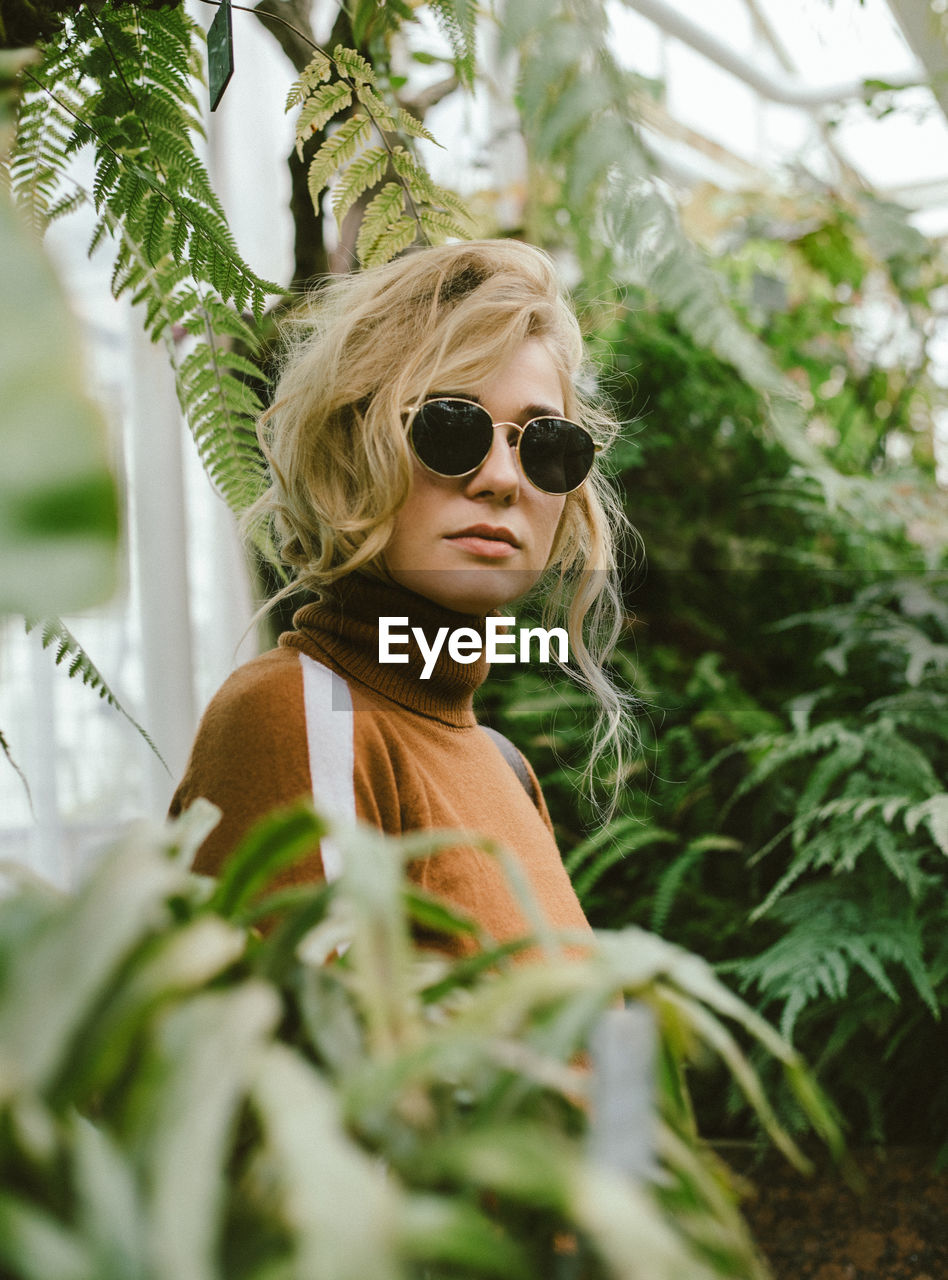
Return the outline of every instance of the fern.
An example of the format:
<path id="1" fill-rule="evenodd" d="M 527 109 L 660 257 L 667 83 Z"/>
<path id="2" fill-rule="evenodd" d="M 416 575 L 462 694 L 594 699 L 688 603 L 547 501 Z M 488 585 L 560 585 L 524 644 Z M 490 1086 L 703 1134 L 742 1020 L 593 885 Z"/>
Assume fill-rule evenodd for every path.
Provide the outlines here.
<path id="1" fill-rule="evenodd" d="M 31 69 L 23 78 L 17 120 L 15 145 L 10 157 L 9 168 L 11 189 L 22 212 L 36 232 L 44 231 L 60 195 L 63 174 L 69 163 L 69 154 L 76 110 L 81 103 L 80 89 L 82 80 L 81 69 L 67 61 L 62 54 L 49 51 L 44 59 L 44 74 L 55 78 L 58 94 L 31 93 L 29 88 L 37 83 L 35 70 Z"/>
<path id="2" fill-rule="evenodd" d="M 145 327 L 154 341 L 165 340 L 175 368 L 179 398 L 208 473 L 234 510 L 242 510 L 259 495 L 265 481 L 252 425 L 262 406 L 247 382 L 262 380 L 254 360 L 223 349 L 222 344 L 237 337 L 252 354 L 257 338 L 237 312 L 247 306 L 259 319 L 267 296 L 279 289 L 255 274 L 241 258 L 193 141 L 203 133 L 191 78 L 198 68 L 195 39 L 199 30 L 181 8 L 145 9 L 127 5 L 77 9 L 45 46 L 41 61 L 25 72 L 9 169 L 12 195 L 38 229 L 88 202 L 98 211 L 89 253 L 111 243 L 115 252 L 110 285 L 116 297 L 128 292 L 143 308 Z M 155 750 L 147 732 L 124 708 L 82 646 L 60 621 L 42 623 L 43 646 L 54 650 L 55 660 L 123 715 Z M 94 177 L 89 192 L 76 184 L 70 172 L 73 154 L 87 147 L 94 152 Z M 182 360 L 176 340 L 182 330 L 195 336 Z"/>
<path id="3" fill-rule="evenodd" d="M 382 181 L 391 159 L 389 153 L 382 147 L 369 147 L 345 169 L 338 182 L 333 193 L 332 205 L 334 217 L 340 224 L 348 211 L 359 197 Z"/>
<path id="4" fill-rule="evenodd" d="M 322 130 L 330 119 L 352 103 L 352 88 L 346 82 L 337 81 L 331 84 L 324 84 L 315 89 L 306 100 L 300 111 L 296 127 L 296 148 L 299 159 L 303 160 L 303 148 L 307 137 Z"/>
<path id="5" fill-rule="evenodd" d="M 878 891 L 867 900 L 844 897 L 826 884 L 808 886 L 783 902 L 775 915 L 787 932 L 758 956 L 729 966 L 738 974 L 745 988 L 756 985 L 767 1003 L 782 1003 L 781 1032 L 790 1039 L 801 1011 L 825 997 L 834 1004 L 846 998 L 853 969 L 863 972 L 887 1000 L 897 1003 L 902 999 L 888 969 L 901 968 L 932 1015 L 939 1018 L 940 1004 L 926 968 L 918 918 L 904 898 L 885 901 Z"/>
<path id="6" fill-rule="evenodd" d="M 145 327 L 154 341 L 165 341 L 174 366 L 182 408 L 212 481 L 234 510 L 241 511 L 259 495 L 266 480 L 252 433 L 261 405 L 250 384 L 264 381 L 252 358 L 258 339 L 238 313 L 245 308 L 260 318 L 268 295 L 279 288 L 257 276 L 241 258 L 205 169 L 193 146 L 202 131 L 192 76 L 199 69 L 196 41 L 199 30 L 182 9 L 145 10 L 128 5 L 78 10 L 44 51 L 43 61 L 27 76 L 11 167 L 13 193 L 34 217 L 47 220 L 91 199 L 98 213 L 90 244 L 90 253 L 110 243 L 115 247 L 110 287 L 117 297 L 127 292 L 144 310 Z M 94 150 L 95 170 L 91 191 L 60 192 L 72 152 L 86 147 Z M 182 360 L 173 338 L 183 330 L 195 339 Z M 234 360 L 225 348 L 239 339 L 248 355 Z M 319 75 L 313 69 L 300 93 Z"/>
<path id="7" fill-rule="evenodd" d="M 351 117 L 342 123 L 323 143 L 312 160 L 308 172 L 308 184 L 311 197 L 317 208 L 323 189 L 335 172 L 356 155 L 361 145 L 367 143 L 371 133 L 371 123 L 368 117 L 362 114 Z"/>
<path id="8" fill-rule="evenodd" d="M 314 205 L 318 210 L 325 189 L 334 183 L 331 207 L 339 223 L 357 202 L 368 195 L 355 250 L 362 266 L 384 263 L 419 238 L 428 243 L 438 243 L 450 237 L 467 238 L 472 220 L 458 196 L 435 183 L 406 145 L 413 139 L 435 140 L 423 123 L 398 105 L 385 100 L 374 68 L 357 51 L 338 45 L 330 55 L 320 49 L 288 95 L 288 109 L 299 106 L 296 128 L 296 147 L 300 157 L 309 138 L 328 131 L 309 163 L 306 182 Z"/>
<path id="9" fill-rule="evenodd" d="M 699 864 L 709 852 L 738 852 L 742 849 L 741 843 L 731 838 L 717 835 L 708 835 L 691 841 L 668 866 L 659 878 L 653 899 L 650 924 L 651 930 L 658 933 L 663 932 L 683 880 L 691 868 Z"/>
<path id="10" fill-rule="evenodd" d="M 732 792 L 728 806 L 757 797 L 768 809 L 772 834 L 750 861 L 756 865 L 779 850 L 784 857 L 750 917 L 767 921 L 780 935 L 759 954 L 733 965 L 745 984 L 755 986 L 764 1005 L 781 1004 L 783 1031 L 790 1036 L 804 1017 L 809 1027 L 833 1024 L 824 1062 L 851 1089 L 850 1076 L 857 1078 L 860 1101 L 881 1134 L 890 1088 L 877 1078 L 845 1067 L 845 1054 L 874 1052 L 873 1035 L 892 1051 L 920 1015 L 938 1019 L 948 1000 L 948 966 L 942 941 L 948 831 L 945 720 L 948 697 L 943 651 L 948 643 L 947 577 L 941 573 L 925 579 L 885 577 L 860 588 L 849 601 L 786 619 L 780 629 L 806 626 L 829 635 L 830 666 L 838 673 L 837 683 L 792 702 L 793 726 L 788 733 L 750 740 L 741 745 L 754 763 Z"/>
<path id="11" fill-rule="evenodd" d="M 310 61 L 300 76 L 291 86 L 288 92 L 285 104 L 285 111 L 288 112 L 302 103 L 321 84 L 328 80 L 332 73 L 333 64 L 328 55 L 317 49 Z"/>
<path id="12" fill-rule="evenodd" d="M 588 898 L 599 881 L 617 863 L 646 847 L 673 842 L 675 838 L 673 833 L 657 827 L 644 827 L 639 818 L 620 820 L 615 824 L 610 824 L 591 841 L 573 851 L 572 861 L 574 889 L 581 900 Z M 590 857 L 592 850 L 596 850 L 596 857 Z M 588 862 L 580 871 L 582 861 Z"/>
<path id="13" fill-rule="evenodd" d="M 25 619 L 26 632 L 31 634 L 38 626 L 43 649 L 53 649 L 55 665 L 60 666 L 68 660 L 68 673 L 71 678 L 78 678 L 110 706 L 122 715 L 137 731 L 166 768 L 166 763 L 151 738 L 143 727 L 124 707 L 111 689 L 98 669 L 72 633 L 60 619 Z"/>
<path id="14" fill-rule="evenodd" d="M 429 0 L 430 7 L 442 31 L 450 43 L 454 57 L 458 78 L 469 87 L 473 85 L 476 63 L 476 38 L 477 6 L 474 0 Z"/>

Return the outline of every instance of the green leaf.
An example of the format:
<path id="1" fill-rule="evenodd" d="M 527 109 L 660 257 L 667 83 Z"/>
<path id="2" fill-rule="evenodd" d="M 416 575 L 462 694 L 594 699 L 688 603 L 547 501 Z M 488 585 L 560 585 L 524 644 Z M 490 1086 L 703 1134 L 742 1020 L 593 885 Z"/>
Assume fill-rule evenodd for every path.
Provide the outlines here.
<path id="1" fill-rule="evenodd" d="M 112 1086 L 126 1069 L 135 1049 L 135 1041 L 161 1005 L 210 983 L 243 955 L 247 937 L 215 916 L 205 915 L 149 945 L 136 955 L 117 991 L 84 1027 L 82 1053 L 74 1057 L 70 1070 L 61 1087 L 65 1096 L 78 1101 Z"/>
<path id="2" fill-rule="evenodd" d="M 379 184 L 384 176 L 389 163 L 389 154 L 384 147 L 370 147 L 352 161 L 341 176 L 334 190 L 332 204 L 334 216 L 340 224 L 351 207 L 363 193 Z"/>
<path id="3" fill-rule="evenodd" d="M 405 214 L 389 226 L 374 239 L 361 258 L 362 265 L 366 267 L 381 265 L 389 261 L 414 242 L 418 234 L 418 222 L 410 214 Z"/>
<path id="4" fill-rule="evenodd" d="M 228 919 L 239 918 L 275 874 L 315 850 L 328 828 L 324 821 L 315 814 L 310 806 L 300 805 L 272 814 L 256 825 L 224 864 L 214 893 L 208 907 Z"/>
<path id="5" fill-rule="evenodd" d="M 356 1147 L 343 1128 L 336 1098 L 310 1065 L 283 1045 L 272 1045 L 261 1060 L 252 1096 L 272 1157 L 273 1190 L 283 1217 L 292 1226 L 296 1274 L 315 1280 L 401 1280 L 401 1271 L 393 1246 L 397 1235 L 402 1198 L 397 1185 L 373 1159 Z"/>
<path id="6" fill-rule="evenodd" d="M 345 162 L 352 159 L 361 145 L 367 142 L 371 131 L 370 120 L 364 115 L 359 114 L 351 117 L 340 125 L 324 142 L 314 156 L 308 171 L 308 188 L 315 207 L 319 208 L 320 195 L 330 179 Z"/>
<path id="7" fill-rule="evenodd" d="M 352 91 L 349 85 L 342 81 L 337 81 L 331 84 L 319 86 L 304 102 L 296 126 L 296 148 L 298 157 L 302 160 L 304 143 L 313 134 L 324 128 L 328 121 L 352 103 Z"/>
<path id="8" fill-rule="evenodd" d="M 480 929 L 476 922 L 462 912 L 452 908 L 440 899 L 415 888 L 404 890 L 404 900 L 407 913 L 413 923 L 425 929 L 451 936 L 473 936 L 479 933 Z"/>
<path id="9" fill-rule="evenodd" d="M 96 1260 L 95 1273 L 103 1276 L 120 1275 L 133 1280 L 147 1280 L 145 1265 L 145 1216 L 133 1165 L 107 1133 L 81 1117 L 75 1117 L 72 1128 L 75 1169 L 74 1174 L 78 1203 L 77 1217 L 84 1238 L 89 1241 Z"/>
<path id="10" fill-rule="evenodd" d="M 309 63 L 300 76 L 293 84 L 288 93 L 284 110 L 288 112 L 300 103 L 316 86 L 329 79 L 332 73 L 333 64 L 329 57 L 319 49 L 313 55 Z"/>
<path id="11" fill-rule="evenodd" d="M 393 226 L 397 224 L 402 215 L 405 193 L 403 187 L 398 182 L 390 182 L 385 184 L 371 202 L 364 213 L 356 244 L 358 258 L 364 263 L 378 239 Z"/>
<path id="12" fill-rule="evenodd" d="M 239 1109 L 262 1059 L 265 1043 L 276 1027 L 280 1011 L 276 993 L 264 983 L 249 981 L 231 990 L 194 997 L 169 1013 L 160 1026 L 156 1048 L 140 1077 L 138 1097 L 133 1093 L 130 1106 L 131 1145 L 136 1150 L 148 1190 L 149 1258 L 154 1275 L 187 1276 L 194 1280 L 217 1280 L 216 1249 L 226 1190 L 226 1172 Z"/>
<path id="13" fill-rule="evenodd" d="M 357 85 L 368 85 L 373 87 L 377 86 L 377 78 L 373 69 L 363 56 L 354 50 L 338 44 L 333 50 L 332 59 L 339 73 L 348 77 Z"/>
<path id="14" fill-rule="evenodd" d="M 399 1214 L 399 1247 L 409 1259 L 426 1264 L 442 1264 L 475 1270 L 479 1275 L 496 1276 L 500 1280 L 532 1280 L 536 1273 L 529 1263 L 524 1249 L 499 1230 L 497 1224 L 473 1207 L 445 1197 L 415 1195 L 407 1200 Z"/>
<path id="15" fill-rule="evenodd" d="M 0 1193 L 0 1261 L 11 1276 L 21 1277 L 25 1280 L 89 1280 L 94 1273 L 94 1265 L 87 1246 L 74 1232 L 70 1231 L 48 1213 L 9 1193 Z"/>
<path id="16" fill-rule="evenodd" d="M 30 634 L 38 625 L 41 629 L 41 640 L 43 648 L 55 647 L 54 661 L 58 667 L 69 658 L 68 673 L 70 678 L 80 678 L 83 684 L 90 687 L 102 699 L 120 714 L 133 726 L 167 770 L 167 765 L 147 731 L 126 709 L 114 693 L 90 657 L 76 638 L 59 618 L 46 618 L 40 622 L 28 618 L 25 623 L 26 631 Z"/>
<path id="17" fill-rule="evenodd" d="M 38 242 L 21 223 L 4 194 L 0 192 L 0 277 L 4 282 L 0 307 L 0 397 L 4 406 L 0 429 L 0 612 L 38 613 L 76 610 L 107 599 L 116 586 L 118 542 L 118 506 L 115 484 L 108 465 L 105 424 L 81 383 L 82 356 L 77 327 L 52 268 Z"/>
<path id="18" fill-rule="evenodd" d="M 113 972 L 164 908 L 166 897 L 184 884 L 184 873 L 161 851 L 151 851 L 145 856 L 142 849 L 126 843 L 102 858 L 77 896 L 29 940 L 12 960 L 0 1005 L 0 1098 L 25 1087 L 42 1090 L 69 1061 L 73 1037 L 100 997 Z M 36 1019 L 33 992 L 43 991 L 43 1019 Z"/>
<path id="19" fill-rule="evenodd" d="M 905 815 L 905 825 L 908 832 L 912 835 L 922 821 L 927 826 L 933 840 L 942 853 L 948 856 L 948 793 L 942 793 L 933 796 L 907 811 Z"/>

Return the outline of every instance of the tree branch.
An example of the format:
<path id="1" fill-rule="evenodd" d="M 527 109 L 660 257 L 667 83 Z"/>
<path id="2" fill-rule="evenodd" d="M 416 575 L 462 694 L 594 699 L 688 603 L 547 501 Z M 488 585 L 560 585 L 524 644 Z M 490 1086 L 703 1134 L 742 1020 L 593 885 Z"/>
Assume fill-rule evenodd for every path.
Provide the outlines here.
<path id="1" fill-rule="evenodd" d="M 301 72 L 310 62 L 316 41 L 310 18 L 312 4 L 307 0 L 262 0 L 254 6 L 253 11 L 277 41 L 297 72 Z"/>

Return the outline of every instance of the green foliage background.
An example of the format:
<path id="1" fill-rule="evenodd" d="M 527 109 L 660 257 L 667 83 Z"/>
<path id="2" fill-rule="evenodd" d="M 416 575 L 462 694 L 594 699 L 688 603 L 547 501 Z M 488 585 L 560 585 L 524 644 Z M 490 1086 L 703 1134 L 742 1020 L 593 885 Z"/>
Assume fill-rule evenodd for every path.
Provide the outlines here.
<path id="1" fill-rule="evenodd" d="M 583 755 L 582 699 L 559 707 L 552 737 L 535 675 L 517 676 L 487 695 L 496 722 L 520 723 L 528 749 L 547 764 L 545 782 L 574 881 L 592 920 L 603 925 L 643 924 L 712 958 L 767 1010 L 811 1060 L 858 1142 L 946 1140 L 948 1097 L 940 1072 L 947 973 L 943 925 L 947 851 L 948 587 L 944 496 L 933 481 L 932 416 L 945 399 L 928 363 L 927 342 L 944 269 L 938 249 L 905 225 L 903 213 L 865 198 L 828 207 L 803 197 L 798 202 L 754 200 L 728 210 L 729 236 L 719 266 L 734 304 L 813 405 L 810 434 L 820 451 L 810 467 L 769 428 L 766 402 L 733 368 L 700 346 L 647 293 L 628 293 L 592 340 L 606 367 L 602 386 L 631 427 L 613 460 L 629 513 L 644 541 L 648 564 L 629 575 L 630 634 L 615 663 L 640 693 L 644 755 L 624 783 L 626 811 L 602 832 L 576 804 L 570 769 Z M 886 304 L 904 345 L 895 359 L 860 330 L 862 290 Z M 741 1131 L 733 1096 L 711 1085 L 699 1106 L 712 1131 Z M 890 431 L 902 438 L 908 455 L 897 466 L 885 454 Z"/>

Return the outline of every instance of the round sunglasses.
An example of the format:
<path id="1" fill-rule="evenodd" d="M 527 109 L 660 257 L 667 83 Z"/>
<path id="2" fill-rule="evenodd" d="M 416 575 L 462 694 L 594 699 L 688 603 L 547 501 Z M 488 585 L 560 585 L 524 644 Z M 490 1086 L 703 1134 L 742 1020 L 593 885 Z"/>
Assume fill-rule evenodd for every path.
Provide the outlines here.
<path id="1" fill-rule="evenodd" d="M 517 452 L 520 468 L 528 481 L 544 493 L 560 495 L 573 491 L 584 483 L 601 448 L 585 428 L 567 419 L 555 416 L 537 416 L 521 426 L 516 423 L 495 423 L 483 405 L 458 397 L 437 397 L 412 408 L 409 438 L 414 454 L 425 468 L 440 476 L 457 478 L 473 474 L 486 460 L 492 447 L 495 426 L 509 427 L 518 431 Z"/>

